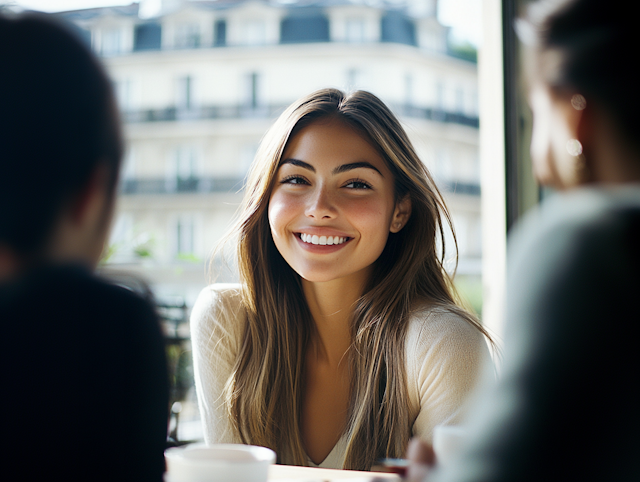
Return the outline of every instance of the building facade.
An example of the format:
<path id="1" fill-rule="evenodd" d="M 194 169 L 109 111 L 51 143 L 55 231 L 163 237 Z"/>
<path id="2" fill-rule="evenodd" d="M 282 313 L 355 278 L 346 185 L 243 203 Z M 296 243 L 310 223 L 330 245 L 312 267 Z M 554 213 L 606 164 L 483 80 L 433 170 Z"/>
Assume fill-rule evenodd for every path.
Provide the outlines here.
<path id="1" fill-rule="evenodd" d="M 148 280 L 159 296 L 183 296 L 189 305 L 208 280 L 204 272 L 212 249 L 231 223 L 241 200 L 243 180 L 263 134 L 285 107 L 298 98 L 320 88 L 333 87 L 348 91 L 363 89 L 378 95 L 399 117 L 421 157 L 444 192 L 453 217 L 460 250 L 459 274 L 479 278 L 481 250 L 478 146 L 477 65 L 450 55 L 447 45 L 447 29 L 436 20 L 437 0 L 234 0 L 194 1 L 164 0 L 160 10 L 145 16 L 145 4 L 72 11 L 59 14 L 79 26 L 81 33 L 106 63 L 117 93 L 128 145 L 112 239 L 110 266 L 136 272 Z M 222 273 L 218 279 L 229 280 L 234 275 Z"/>

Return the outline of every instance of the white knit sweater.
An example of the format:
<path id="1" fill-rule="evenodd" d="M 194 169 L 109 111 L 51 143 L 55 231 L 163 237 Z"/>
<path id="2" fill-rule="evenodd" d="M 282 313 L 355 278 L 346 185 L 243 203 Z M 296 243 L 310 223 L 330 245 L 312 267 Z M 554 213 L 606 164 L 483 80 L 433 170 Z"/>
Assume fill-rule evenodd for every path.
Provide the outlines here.
<path id="1" fill-rule="evenodd" d="M 413 435 L 431 441 L 434 426 L 441 424 L 457 424 L 461 422 L 464 403 L 474 388 L 490 358 L 487 345 L 482 334 L 461 317 L 443 308 L 426 308 L 414 313 L 409 323 L 405 345 L 406 375 Z M 240 294 L 240 284 L 216 284 L 205 288 L 200 294 L 191 314 L 191 334 L 196 387 L 206 443 L 240 443 L 239 435 L 233 429 L 222 395 L 240 348 L 241 337 L 245 321 Z M 346 441 L 343 436 L 320 466 L 326 468 L 342 468 L 345 454 Z M 316 466 L 310 460 L 309 465 Z"/>

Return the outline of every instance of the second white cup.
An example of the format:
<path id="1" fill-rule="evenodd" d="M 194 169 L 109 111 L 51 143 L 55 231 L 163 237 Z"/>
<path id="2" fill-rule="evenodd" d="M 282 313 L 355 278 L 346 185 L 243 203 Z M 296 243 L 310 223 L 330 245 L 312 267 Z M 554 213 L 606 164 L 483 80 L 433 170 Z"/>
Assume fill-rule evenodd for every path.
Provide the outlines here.
<path id="1" fill-rule="evenodd" d="M 460 449 L 466 437 L 466 431 L 464 427 L 452 425 L 439 425 L 434 428 L 433 442 L 433 446 L 436 457 L 437 463 L 441 465 L 448 465 Z"/>

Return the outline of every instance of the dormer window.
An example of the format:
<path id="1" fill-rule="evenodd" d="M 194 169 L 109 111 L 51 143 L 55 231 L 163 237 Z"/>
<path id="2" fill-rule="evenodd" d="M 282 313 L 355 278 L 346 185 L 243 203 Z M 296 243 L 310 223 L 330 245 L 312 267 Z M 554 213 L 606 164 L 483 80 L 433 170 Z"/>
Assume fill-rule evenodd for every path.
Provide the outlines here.
<path id="1" fill-rule="evenodd" d="M 142 24 L 136 26 L 134 32 L 134 51 L 151 50 L 159 50 L 161 47 L 161 41 L 162 29 L 160 23 L 150 22 Z"/>
<path id="2" fill-rule="evenodd" d="M 417 45 L 415 25 L 411 19 L 397 12 L 389 12 L 381 19 L 381 37 L 383 42 L 391 42 L 409 45 Z"/>
<path id="3" fill-rule="evenodd" d="M 284 18 L 281 22 L 280 33 L 281 31 L 280 43 L 286 43 L 315 42 L 322 42 L 329 41 L 329 20 L 324 14 L 315 14 L 314 15 L 296 16 L 291 16 Z"/>

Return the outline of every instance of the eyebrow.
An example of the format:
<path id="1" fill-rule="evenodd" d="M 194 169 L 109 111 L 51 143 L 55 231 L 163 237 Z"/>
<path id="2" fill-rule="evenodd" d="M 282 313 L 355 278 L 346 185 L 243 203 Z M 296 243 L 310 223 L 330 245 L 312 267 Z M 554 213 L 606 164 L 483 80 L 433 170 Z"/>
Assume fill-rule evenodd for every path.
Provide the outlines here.
<path id="1" fill-rule="evenodd" d="M 351 163 L 341 165 L 332 170 L 332 174 L 334 175 L 346 172 L 352 170 L 360 168 L 366 168 L 371 169 L 377 172 L 380 176 L 384 177 L 380 171 L 374 166 L 370 163 L 366 161 L 361 161 L 357 162 Z M 303 168 L 315 173 L 316 169 L 310 164 L 301 160 L 292 158 L 288 158 L 280 161 L 280 166 L 287 164 L 291 164 L 295 166 Z"/>

